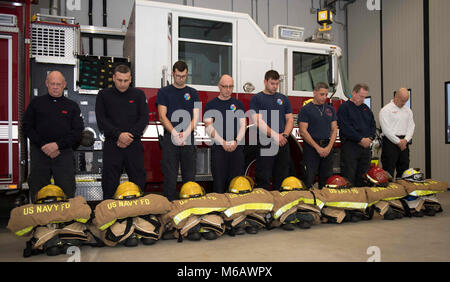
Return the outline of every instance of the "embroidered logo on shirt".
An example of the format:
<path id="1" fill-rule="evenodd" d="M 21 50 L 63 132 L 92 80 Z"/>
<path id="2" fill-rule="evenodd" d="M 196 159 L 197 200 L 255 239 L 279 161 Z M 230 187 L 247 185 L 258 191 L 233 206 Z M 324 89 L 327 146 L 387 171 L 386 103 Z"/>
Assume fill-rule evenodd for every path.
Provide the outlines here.
<path id="1" fill-rule="evenodd" d="M 331 117 L 332 116 L 332 112 L 331 109 L 327 108 L 325 110 L 326 115 Z"/>
<path id="2" fill-rule="evenodd" d="M 189 93 L 185 93 L 184 95 L 184 99 L 187 101 L 188 101 L 192 98 L 191 97 Z"/>
<path id="3" fill-rule="evenodd" d="M 237 107 L 233 104 L 230 105 L 230 110 L 235 111 L 236 111 Z"/>
<path id="4" fill-rule="evenodd" d="M 134 103 L 134 100 L 129 100 L 129 103 Z"/>
<path id="5" fill-rule="evenodd" d="M 61 113 L 63 114 L 67 114 L 69 112 L 65 110 L 62 110 Z"/>
<path id="6" fill-rule="evenodd" d="M 278 97 L 277 102 L 279 105 L 283 105 L 283 100 L 279 98 Z"/>

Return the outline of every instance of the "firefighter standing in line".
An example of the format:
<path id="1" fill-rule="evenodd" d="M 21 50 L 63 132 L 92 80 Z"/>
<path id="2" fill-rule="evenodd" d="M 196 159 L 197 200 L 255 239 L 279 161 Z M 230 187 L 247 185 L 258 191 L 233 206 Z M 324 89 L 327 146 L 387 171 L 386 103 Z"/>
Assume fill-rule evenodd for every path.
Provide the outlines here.
<path id="1" fill-rule="evenodd" d="M 301 108 L 298 117 L 299 128 L 301 137 L 304 139 L 303 152 L 303 157 L 305 164 L 306 172 L 305 181 L 305 185 L 308 189 L 312 187 L 316 174 L 319 173 L 319 189 L 325 185 L 327 180 L 333 173 L 332 164 L 333 160 L 332 149 L 337 136 L 337 119 L 335 111 L 331 105 L 325 104 L 327 97 L 329 87 L 326 83 L 320 82 L 315 85 L 314 92 L 314 97 L 312 102 Z"/>
<path id="2" fill-rule="evenodd" d="M 196 148 L 194 142 L 194 130 L 199 117 L 200 110 L 196 106 L 197 101 L 201 106 L 197 90 L 186 85 L 186 80 L 188 73 L 188 67 L 186 63 L 182 61 L 177 61 L 173 66 L 172 72 L 174 83 L 158 90 L 156 102 L 160 121 L 164 127 L 164 136 L 162 144 L 162 152 L 161 167 L 164 177 L 163 192 L 170 202 L 178 198 L 176 187 L 179 166 L 181 165 L 181 172 L 183 184 L 189 181 L 195 181 L 196 167 Z"/>
<path id="3" fill-rule="evenodd" d="M 351 98 L 340 106 L 337 113 L 339 130 L 340 137 L 342 141 L 341 154 L 341 174 L 356 187 L 361 187 L 364 183 L 363 175 L 369 170 L 371 158 L 371 145 L 376 135 L 376 123 L 372 112 L 368 106 L 363 103 L 369 92 L 369 87 L 365 84 L 360 83 L 354 86 Z"/>
<path id="4" fill-rule="evenodd" d="M 383 138 L 381 160 L 384 169 L 394 178 L 394 172 L 397 171 L 398 179 L 409 167 L 409 145 L 412 139 L 414 133 L 415 125 L 413 118 L 413 114 L 410 108 L 405 105 L 409 98 L 409 94 L 407 88 L 399 88 L 396 92 L 393 100 L 382 108 L 379 113 L 379 118 L 380 124 L 383 134 Z"/>
<path id="5" fill-rule="evenodd" d="M 219 81 L 218 85 L 219 89 L 219 96 L 207 103 L 205 109 L 204 121 L 206 126 L 206 132 L 210 135 L 214 142 L 211 148 L 211 165 L 214 184 L 214 192 L 219 193 L 224 193 L 229 185 L 230 181 L 235 177 L 243 174 L 244 166 L 244 159 L 243 146 L 238 145 L 245 136 L 246 124 L 244 105 L 238 100 L 232 97 L 234 82 L 231 76 L 227 75 L 223 75 Z"/>
<path id="6" fill-rule="evenodd" d="M 279 190 L 282 182 L 285 178 L 289 176 L 290 152 L 288 138 L 293 128 L 293 117 L 291 104 L 287 97 L 277 91 L 280 81 L 280 77 L 277 71 L 273 70 L 266 71 L 264 81 L 265 89 L 252 97 L 250 101 L 251 118 L 256 124 L 259 132 L 258 137 L 258 142 L 259 152 L 256 159 L 255 177 L 256 187 L 270 189 L 270 178 L 273 177 L 273 190 Z"/>
<path id="7" fill-rule="evenodd" d="M 73 147 L 79 142 L 84 125 L 79 106 L 71 100 L 63 96 L 63 91 L 66 86 L 66 82 L 64 77 L 60 71 L 52 71 L 47 75 L 46 84 L 49 94 L 32 99 L 25 113 L 23 121 L 22 129 L 24 136 L 30 139 L 30 155 L 31 161 L 28 181 L 31 199 L 34 199 L 36 192 L 49 183 L 52 175 L 56 185 L 61 187 L 67 197 L 73 197 L 75 192 L 75 173 Z"/>
<path id="8" fill-rule="evenodd" d="M 125 65 L 119 65 L 114 70 L 113 79 L 114 85 L 112 88 L 102 89 L 98 94 L 95 107 L 97 123 L 100 131 L 104 133 L 105 139 L 103 151 L 103 164 L 102 179 L 103 199 L 112 199 L 116 189 L 119 185 L 123 167 L 125 169 L 130 181 L 138 185 L 142 191 L 145 189 L 146 175 L 144 164 L 143 146 L 140 139 L 148 123 L 149 115 L 147 100 L 143 91 L 130 86 L 131 82 L 131 71 L 129 67 Z"/>

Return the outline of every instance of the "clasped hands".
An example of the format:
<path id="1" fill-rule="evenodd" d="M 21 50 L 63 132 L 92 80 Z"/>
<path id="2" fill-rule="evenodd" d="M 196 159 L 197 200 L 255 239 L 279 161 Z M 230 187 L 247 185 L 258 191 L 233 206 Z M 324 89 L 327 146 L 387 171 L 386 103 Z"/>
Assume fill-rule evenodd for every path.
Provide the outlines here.
<path id="1" fill-rule="evenodd" d="M 41 150 L 49 157 L 53 159 L 57 157 L 60 153 L 59 148 L 56 142 L 50 142 L 52 143 L 48 143 L 41 147 Z"/>
<path id="2" fill-rule="evenodd" d="M 129 146 L 133 141 L 134 140 L 134 136 L 131 133 L 127 132 L 122 132 L 119 136 L 119 137 L 116 143 L 119 148 L 125 148 Z"/>

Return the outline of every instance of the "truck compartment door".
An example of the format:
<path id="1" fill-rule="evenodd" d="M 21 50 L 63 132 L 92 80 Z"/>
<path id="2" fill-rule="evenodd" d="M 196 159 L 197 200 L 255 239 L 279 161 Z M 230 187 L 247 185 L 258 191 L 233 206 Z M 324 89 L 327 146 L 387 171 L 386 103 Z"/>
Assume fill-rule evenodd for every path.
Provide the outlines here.
<path id="1" fill-rule="evenodd" d="M 12 111 L 12 37 L 8 35 L 4 35 L 0 34 L 0 182 L 7 182 L 12 181 L 12 171 L 13 167 L 12 163 L 13 159 L 13 134 Z"/>

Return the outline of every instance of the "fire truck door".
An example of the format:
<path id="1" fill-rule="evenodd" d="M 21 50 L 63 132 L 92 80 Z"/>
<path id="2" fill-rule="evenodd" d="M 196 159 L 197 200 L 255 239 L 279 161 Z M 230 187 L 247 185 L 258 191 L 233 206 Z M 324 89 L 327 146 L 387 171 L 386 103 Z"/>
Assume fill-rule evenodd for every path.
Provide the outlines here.
<path id="1" fill-rule="evenodd" d="M 12 37 L 8 35 L 4 35 L 0 34 L 0 182 L 12 181 L 12 157 L 13 151 L 12 147 L 13 135 L 12 110 Z"/>

